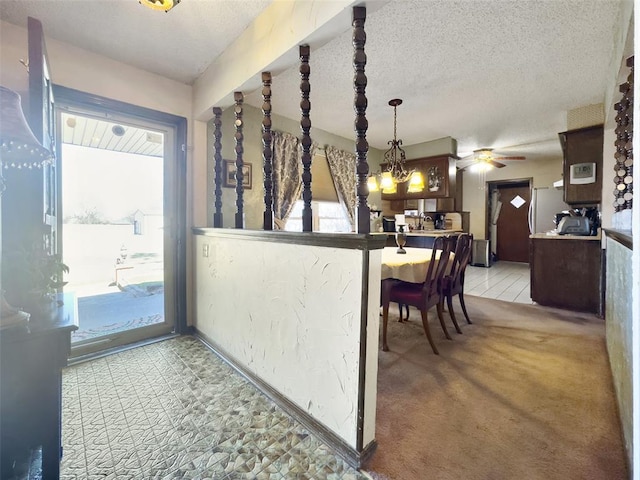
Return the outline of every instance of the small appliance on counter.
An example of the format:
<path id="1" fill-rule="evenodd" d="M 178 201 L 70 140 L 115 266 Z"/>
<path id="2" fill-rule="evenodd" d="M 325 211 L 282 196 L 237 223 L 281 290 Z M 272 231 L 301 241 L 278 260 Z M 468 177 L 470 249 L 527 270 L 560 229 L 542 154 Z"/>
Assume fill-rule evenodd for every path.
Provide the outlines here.
<path id="1" fill-rule="evenodd" d="M 589 219 L 585 217 L 569 216 L 564 216 L 560 221 L 557 229 L 559 235 L 575 235 L 586 236 L 590 235 L 590 226 Z"/>
<path id="2" fill-rule="evenodd" d="M 434 227 L 437 230 L 442 230 L 446 229 L 445 217 L 446 215 L 442 213 L 436 213 L 433 215 Z"/>
<path id="3" fill-rule="evenodd" d="M 396 225 L 395 218 L 391 217 L 383 217 L 382 219 L 382 223 L 383 231 L 386 232 L 395 232 L 396 230 Z"/>
<path id="4" fill-rule="evenodd" d="M 574 209 L 556 214 L 555 220 L 557 225 L 556 229 L 559 235 L 596 236 L 601 225 L 600 218 L 600 213 L 597 207 L 584 207 L 586 208 Z"/>

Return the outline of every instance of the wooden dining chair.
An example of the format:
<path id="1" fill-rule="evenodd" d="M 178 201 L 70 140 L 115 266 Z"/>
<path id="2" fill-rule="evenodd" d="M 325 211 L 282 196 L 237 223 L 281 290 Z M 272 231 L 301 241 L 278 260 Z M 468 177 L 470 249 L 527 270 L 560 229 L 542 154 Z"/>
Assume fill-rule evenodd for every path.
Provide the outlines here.
<path id="1" fill-rule="evenodd" d="M 430 331 L 428 321 L 428 311 L 435 305 L 439 320 L 446 337 L 451 339 L 445 325 L 443 316 L 442 287 L 442 279 L 449 263 L 450 255 L 454 247 L 451 238 L 445 237 L 438 237 L 434 242 L 431 259 L 427 271 L 425 281 L 421 283 L 412 283 L 400 281 L 388 282 L 383 290 L 382 300 L 383 314 L 382 351 L 388 351 L 387 336 L 387 330 L 389 307 L 390 302 L 413 306 L 420 310 L 425 333 L 434 353 L 439 354 Z"/>
<path id="2" fill-rule="evenodd" d="M 442 287 L 443 295 L 441 300 L 443 303 L 446 298 L 448 311 L 457 332 L 462 333 L 454 313 L 452 304 L 454 295 L 458 295 L 461 307 L 468 324 L 472 324 L 467 312 L 466 306 L 464 300 L 464 280 L 466 268 L 470 261 L 473 239 L 473 234 L 462 234 L 458 236 L 455 248 L 455 252 L 451 268 L 442 278 Z"/>

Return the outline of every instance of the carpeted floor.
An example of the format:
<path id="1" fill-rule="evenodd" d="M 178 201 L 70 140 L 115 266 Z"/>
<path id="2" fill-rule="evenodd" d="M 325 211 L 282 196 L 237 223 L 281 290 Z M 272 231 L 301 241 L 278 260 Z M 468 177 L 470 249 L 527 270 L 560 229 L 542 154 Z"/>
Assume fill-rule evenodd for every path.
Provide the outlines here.
<path id="1" fill-rule="evenodd" d="M 628 478 L 621 434 L 604 340 L 604 321 L 592 315 L 467 296 L 467 306 L 474 325 L 468 325 L 459 313 L 463 336 L 450 327 L 452 342 L 445 339 L 434 311 L 430 312 L 432 331 L 440 352 L 439 356 L 432 354 L 422 328 L 419 312 L 412 309 L 410 323 L 397 324 L 397 309 L 393 308 L 389 324 L 389 352 L 380 352 L 376 430 L 378 447 L 366 468 L 374 478 L 395 480 L 452 479 L 478 480 L 511 479 L 543 480 L 592 479 L 615 480 Z"/>

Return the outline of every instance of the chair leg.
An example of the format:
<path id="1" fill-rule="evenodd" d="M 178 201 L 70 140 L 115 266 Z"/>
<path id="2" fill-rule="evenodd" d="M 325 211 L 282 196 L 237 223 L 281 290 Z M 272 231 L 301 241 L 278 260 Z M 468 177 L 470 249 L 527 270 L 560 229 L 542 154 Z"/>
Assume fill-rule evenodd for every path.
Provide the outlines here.
<path id="1" fill-rule="evenodd" d="M 402 313 L 402 306 L 403 305 L 399 304 L 400 314 L 400 322 L 408 321 L 409 319 L 409 306 L 408 304 L 404 304 L 404 305 L 406 312 L 406 318 L 403 318 Z"/>
<path id="2" fill-rule="evenodd" d="M 389 307 L 388 303 L 385 305 L 383 305 L 383 321 L 382 344 L 382 350 L 384 351 L 388 351 L 387 338 L 387 333 L 388 315 Z"/>
<path id="3" fill-rule="evenodd" d="M 406 318 L 403 318 L 403 304 L 398 303 L 399 313 L 399 318 L 398 322 L 403 323 L 401 322 L 408 321 L 409 317 L 409 305 L 405 304 L 404 305 L 406 312 Z"/>
<path id="4" fill-rule="evenodd" d="M 462 334 L 462 332 L 459 326 L 455 315 L 453 310 L 452 297 L 451 295 L 447 295 L 447 305 L 449 313 L 457 333 Z"/>
<path id="5" fill-rule="evenodd" d="M 472 324 L 472 322 L 469 317 L 467 311 L 464 300 L 463 293 L 461 293 L 463 292 L 459 293 L 459 298 L 461 306 L 467 322 L 469 323 L 467 324 Z"/>
<path id="6" fill-rule="evenodd" d="M 431 335 L 431 334 L 428 322 L 428 311 L 424 310 L 421 310 L 422 321 L 424 330 L 428 340 L 434 353 L 434 354 L 438 355 L 439 353 Z"/>
<path id="7" fill-rule="evenodd" d="M 449 334 L 444 321 L 443 310 L 444 299 L 437 303 L 436 306 L 437 314 L 442 328 L 445 335 L 447 339 L 452 340 L 451 336 Z"/>

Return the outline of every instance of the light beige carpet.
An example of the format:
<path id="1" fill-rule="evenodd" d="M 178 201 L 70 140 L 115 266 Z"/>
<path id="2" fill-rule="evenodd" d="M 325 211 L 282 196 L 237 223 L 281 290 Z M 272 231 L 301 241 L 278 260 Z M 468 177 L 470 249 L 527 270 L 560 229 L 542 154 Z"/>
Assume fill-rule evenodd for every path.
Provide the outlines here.
<path id="1" fill-rule="evenodd" d="M 412 309 L 409 323 L 397 323 L 397 310 L 393 304 L 389 324 L 389 352 L 380 352 L 376 430 L 377 450 L 365 468 L 374 478 L 398 480 L 449 479 L 504 479 L 551 480 L 592 479 L 621 480 L 628 476 L 604 338 L 604 321 L 592 315 L 466 296 L 467 306 L 473 325 L 468 325 L 457 307 L 462 336 L 450 326 L 451 341 L 445 339 L 434 310 L 429 315 L 432 332 L 440 352 L 439 357 L 432 353 L 421 325 L 419 312 Z"/>

